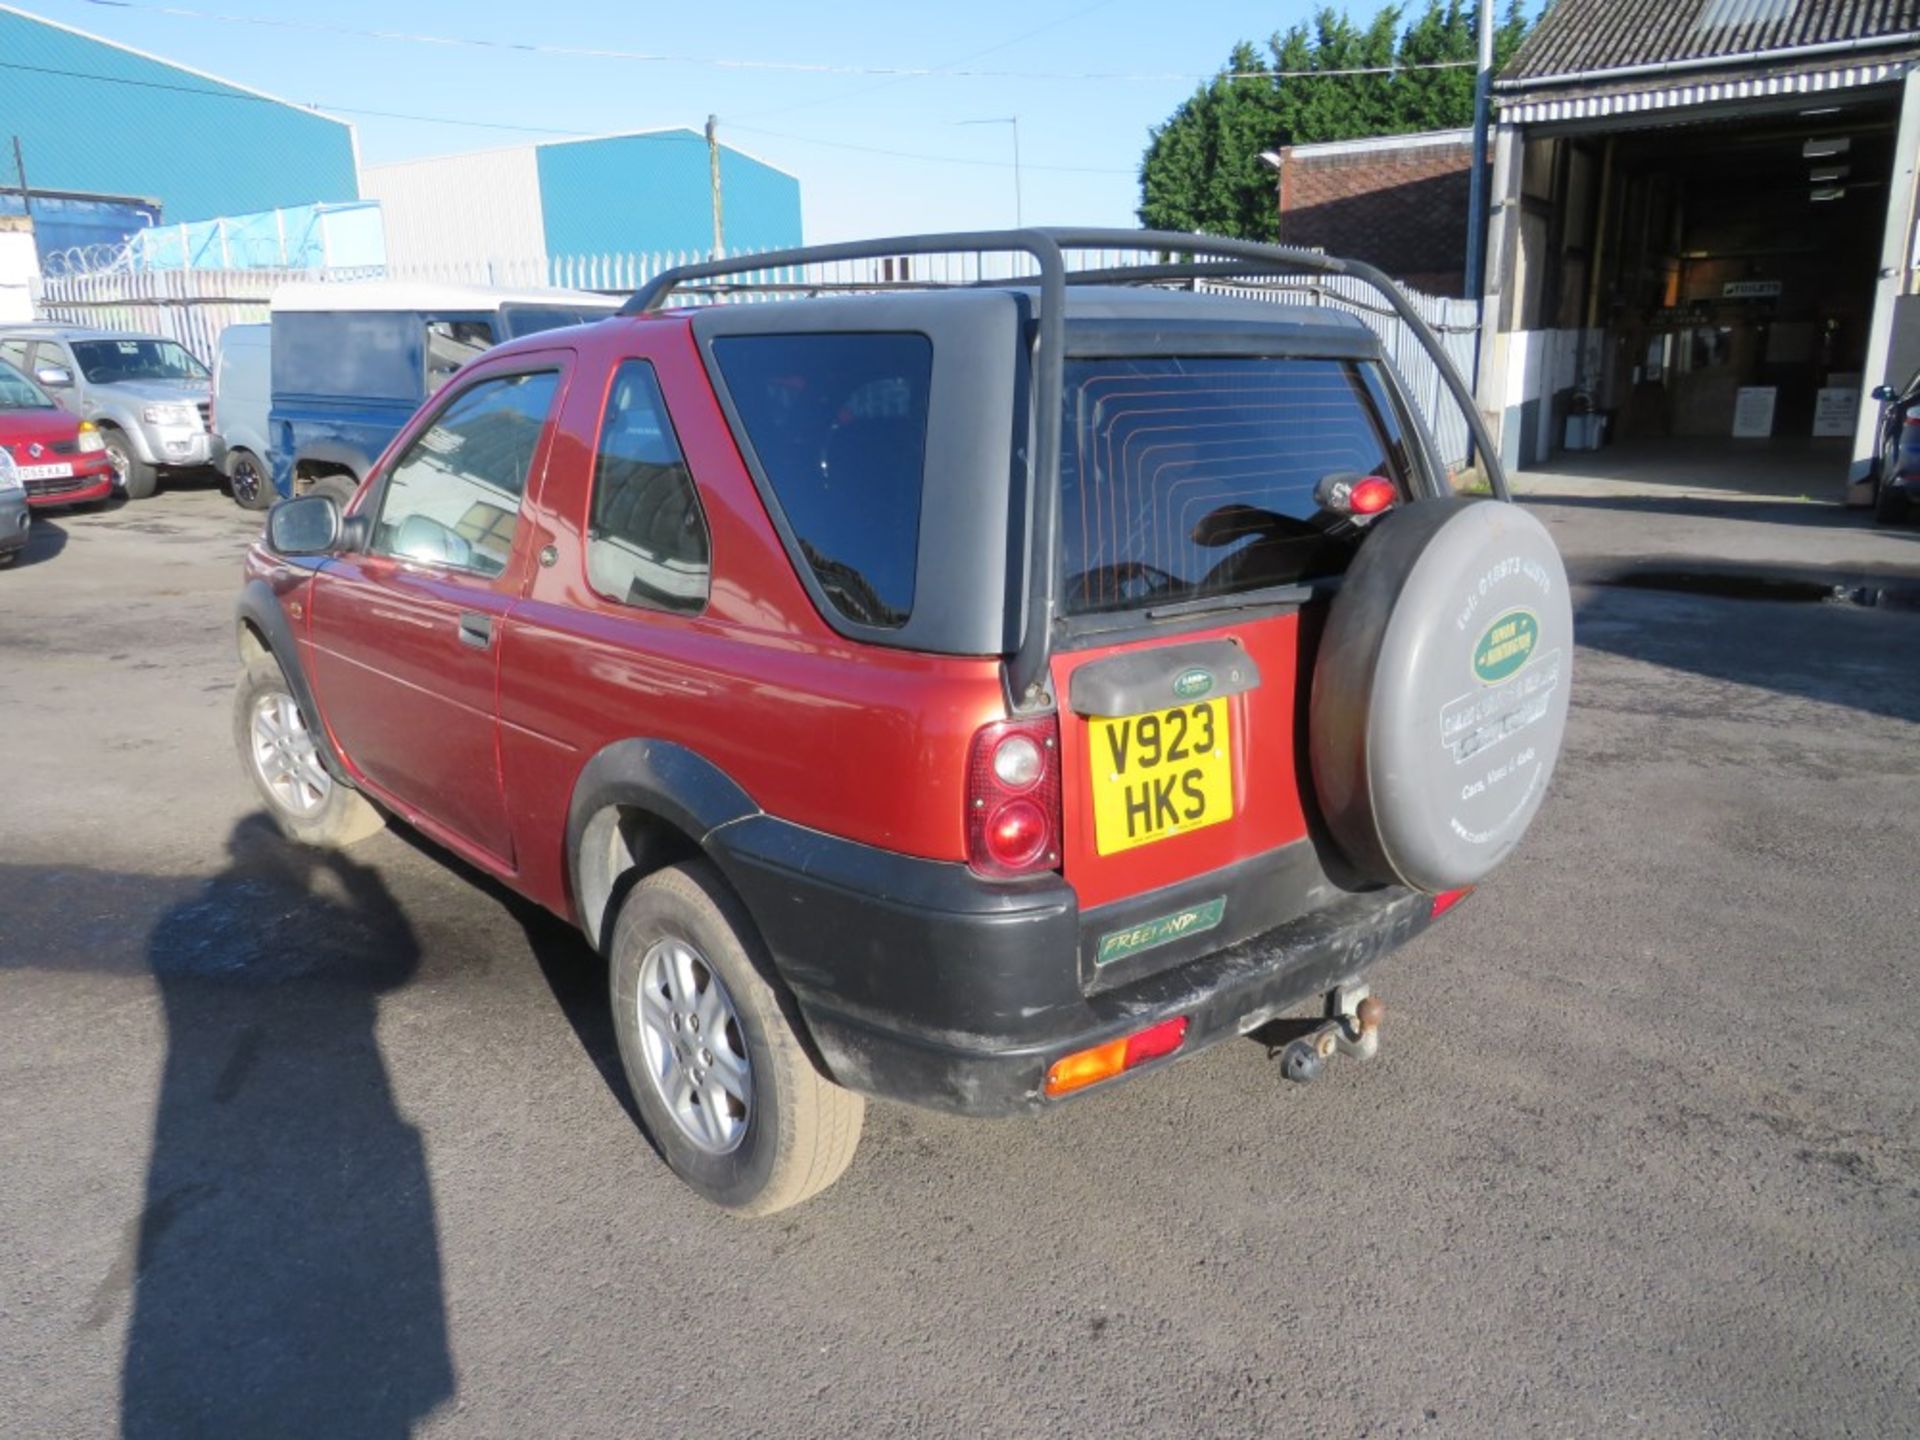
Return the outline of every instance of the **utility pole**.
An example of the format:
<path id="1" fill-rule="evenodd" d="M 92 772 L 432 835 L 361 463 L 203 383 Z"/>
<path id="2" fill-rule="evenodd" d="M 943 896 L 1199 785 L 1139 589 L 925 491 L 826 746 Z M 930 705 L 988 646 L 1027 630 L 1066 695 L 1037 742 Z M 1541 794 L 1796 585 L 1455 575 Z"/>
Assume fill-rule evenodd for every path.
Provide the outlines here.
<path id="1" fill-rule="evenodd" d="M 1019 131 L 1019 117 L 1015 115 L 1010 117 L 1013 150 L 1016 208 L 1016 228 L 1024 228 L 1021 161 Z"/>
<path id="2" fill-rule="evenodd" d="M 1019 116 L 1015 116 L 957 122 L 962 125 L 1007 124 L 1011 127 L 1016 210 L 1016 228 L 1024 228 L 1021 154 L 1019 138 Z"/>
<path id="3" fill-rule="evenodd" d="M 32 218 L 31 196 L 28 187 L 20 138 L 17 134 L 11 136 L 13 154 L 24 215 L 30 222 Z"/>
<path id="4" fill-rule="evenodd" d="M 1478 0 L 1478 55 L 1476 77 L 1465 284 L 1466 297 L 1476 303 L 1472 372 L 1467 379 L 1478 405 L 1485 320 L 1485 263 L 1489 217 L 1487 167 L 1490 112 L 1490 92 L 1494 35 L 1493 0 Z"/>
<path id="5" fill-rule="evenodd" d="M 1487 169 L 1490 110 L 1490 87 L 1494 40 L 1493 0 L 1478 0 L 1478 56 L 1476 77 L 1465 284 L 1467 298 L 1480 302 L 1483 298 L 1487 216 Z"/>
<path id="6" fill-rule="evenodd" d="M 712 254 L 715 259 L 722 258 L 724 243 L 723 206 L 720 155 L 717 138 L 717 116 L 710 114 L 707 118 L 705 132 L 709 158 L 712 222 Z"/>

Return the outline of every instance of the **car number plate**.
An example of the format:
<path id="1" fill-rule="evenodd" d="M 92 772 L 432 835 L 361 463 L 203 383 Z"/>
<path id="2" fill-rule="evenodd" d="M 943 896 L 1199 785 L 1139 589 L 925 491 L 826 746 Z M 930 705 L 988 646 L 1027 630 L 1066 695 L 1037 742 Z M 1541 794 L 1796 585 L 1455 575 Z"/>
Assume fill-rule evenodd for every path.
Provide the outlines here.
<path id="1" fill-rule="evenodd" d="M 22 480 L 65 478 L 73 474 L 71 462 L 61 462 L 36 465 L 17 466 L 17 473 Z"/>
<path id="2" fill-rule="evenodd" d="M 1232 816 L 1233 794 L 1228 702 L 1211 700 L 1139 715 L 1090 718 L 1090 759 L 1097 852 L 1103 856 L 1219 823 Z"/>

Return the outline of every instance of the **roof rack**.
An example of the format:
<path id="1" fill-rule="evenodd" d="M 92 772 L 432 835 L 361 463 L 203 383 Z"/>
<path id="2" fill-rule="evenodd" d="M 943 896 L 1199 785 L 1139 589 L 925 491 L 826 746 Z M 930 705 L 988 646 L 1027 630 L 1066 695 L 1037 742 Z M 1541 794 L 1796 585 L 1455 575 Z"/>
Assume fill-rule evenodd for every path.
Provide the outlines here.
<path id="1" fill-rule="evenodd" d="M 674 294 L 687 291 L 717 295 L 779 291 L 805 294 L 1037 285 L 1040 295 L 1038 331 L 1033 352 L 1034 459 L 1028 495 L 1031 554 L 1047 559 L 1033 565 L 1025 622 L 1018 648 L 1006 663 L 1009 699 L 1016 711 L 1050 707 L 1047 676 L 1057 616 L 1058 573 L 1052 559 L 1059 520 L 1060 432 L 1065 350 L 1065 291 L 1069 285 L 1130 284 L 1308 273 L 1351 277 L 1376 289 L 1433 360 L 1443 384 L 1460 408 L 1496 499 L 1510 499 L 1502 467 L 1467 385 L 1428 326 L 1392 279 L 1372 265 L 1305 249 L 1182 232 L 1091 228 L 1031 228 L 894 237 L 788 249 L 692 264 L 664 271 L 638 290 L 620 309 L 624 316 L 658 311 Z M 863 283 L 740 280 L 711 285 L 696 284 L 803 266 L 930 254 L 1023 254 L 1035 261 L 1036 273 L 1004 280 L 953 281 L 892 279 Z M 1064 252 L 1069 249 L 1115 249 L 1141 251 L 1155 258 L 1138 264 L 1069 271 Z"/>

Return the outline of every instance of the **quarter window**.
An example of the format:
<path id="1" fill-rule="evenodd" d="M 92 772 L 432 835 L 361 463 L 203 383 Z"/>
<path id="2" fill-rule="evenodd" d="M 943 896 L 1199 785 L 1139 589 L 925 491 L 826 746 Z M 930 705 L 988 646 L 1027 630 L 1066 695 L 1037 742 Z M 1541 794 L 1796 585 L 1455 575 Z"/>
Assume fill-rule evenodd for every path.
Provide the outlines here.
<path id="1" fill-rule="evenodd" d="M 931 340 L 919 333 L 821 333 L 804 335 L 733 336 L 715 339 L 714 352 L 747 441 L 820 588 L 843 617 L 862 624 L 893 628 L 906 624 L 914 603 L 932 360 Z"/>
<path id="2" fill-rule="evenodd" d="M 696 488 L 680 450 L 652 365 L 631 359 L 618 368 L 608 395 L 597 447 L 587 545 L 588 579 L 596 593 L 622 604 L 696 614 L 707 602 L 710 567 L 709 533 Z"/>
<path id="3" fill-rule="evenodd" d="M 28 370 L 29 375 L 34 375 L 39 368 L 58 367 L 71 370 L 72 363 L 69 357 L 58 343 L 47 341 L 40 341 L 35 348 L 32 357 L 32 368 Z"/>
<path id="4" fill-rule="evenodd" d="M 416 438 L 387 475 L 372 552 L 491 577 L 506 569 L 528 474 L 559 379 L 555 371 L 489 378 L 455 395 L 426 432 Z"/>

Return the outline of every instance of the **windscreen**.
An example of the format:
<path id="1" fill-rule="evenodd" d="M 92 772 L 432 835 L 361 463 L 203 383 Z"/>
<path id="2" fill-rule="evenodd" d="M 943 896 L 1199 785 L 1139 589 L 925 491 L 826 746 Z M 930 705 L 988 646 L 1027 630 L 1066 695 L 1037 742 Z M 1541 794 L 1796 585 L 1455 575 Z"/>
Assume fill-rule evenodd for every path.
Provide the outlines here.
<path id="1" fill-rule="evenodd" d="M 1329 359 L 1155 356 L 1069 360 L 1065 370 L 1060 538 L 1063 563 L 1062 601 L 1067 614 L 1087 614 L 1227 595 L 1307 581 L 1344 570 L 1362 533 L 1344 513 L 1325 510 L 1318 499 L 1332 480 L 1378 476 L 1391 480 L 1403 498 L 1407 493 L 1408 454 L 1378 369 L 1370 363 Z"/>
<path id="2" fill-rule="evenodd" d="M 172 341 L 151 339 L 115 339 L 72 342 L 72 347 L 76 360 L 87 380 L 95 385 L 150 380 L 204 380 L 209 375 L 204 366 L 181 346 Z"/>

